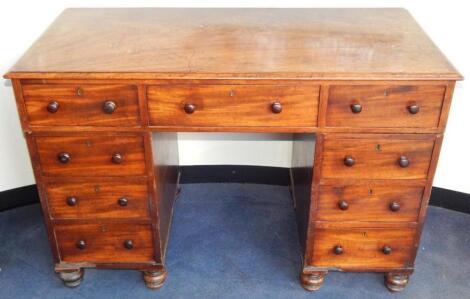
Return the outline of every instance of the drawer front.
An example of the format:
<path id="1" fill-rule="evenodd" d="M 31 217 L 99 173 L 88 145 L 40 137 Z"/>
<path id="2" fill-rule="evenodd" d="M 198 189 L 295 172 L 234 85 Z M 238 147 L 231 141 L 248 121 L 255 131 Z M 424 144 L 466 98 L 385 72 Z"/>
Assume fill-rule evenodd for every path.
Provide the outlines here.
<path id="1" fill-rule="evenodd" d="M 27 110 L 29 121 L 32 126 L 81 126 L 140 126 L 140 121 L 137 86 L 127 85 L 61 85 L 33 84 L 23 86 L 23 93 Z"/>
<path id="2" fill-rule="evenodd" d="M 69 176 L 73 177 L 84 176 L 122 176 L 145 175 L 144 141 L 142 136 L 117 135 L 99 137 L 85 136 L 61 137 L 53 136 L 41 136 L 35 138 L 37 146 L 41 166 L 42 174 L 48 176 Z"/>
<path id="3" fill-rule="evenodd" d="M 57 239 L 61 261 L 68 262 L 113 263 L 140 262 L 150 262 L 154 261 L 153 252 L 153 242 L 151 226 L 146 224 L 123 224 L 116 223 L 112 224 L 70 224 L 58 225 L 54 228 Z"/>
<path id="4" fill-rule="evenodd" d="M 322 178 L 351 178 L 374 179 L 426 179 L 427 177 L 435 141 L 434 139 L 423 140 L 382 138 L 378 139 L 369 139 L 327 138 L 324 143 L 324 149 L 322 163 Z"/>
<path id="5" fill-rule="evenodd" d="M 319 86 L 286 86 L 264 85 L 172 85 L 170 86 L 150 86 L 147 91 L 150 119 L 150 124 L 154 126 L 268 126 L 317 126 L 317 115 L 319 91 Z"/>
<path id="6" fill-rule="evenodd" d="M 370 228 L 368 229 L 316 229 L 314 243 L 313 265 L 317 267 L 331 267 L 348 269 L 381 268 L 397 268 L 410 266 L 412 253 L 414 249 L 414 241 L 415 231 L 409 228 L 391 229 L 376 229 Z"/>
<path id="7" fill-rule="evenodd" d="M 330 87 L 326 120 L 326 126 L 331 127 L 378 127 L 389 128 L 398 127 L 421 128 L 427 127 L 432 128 L 438 126 L 445 92 L 445 86 L 438 85 L 400 86 L 356 85 L 339 85 Z"/>
<path id="8" fill-rule="evenodd" d="M 414 222 L 418 221 L 418 216 L 422 198 L 424 187 L 418 186 L 401 185 L 393 182 L 388 182 L 381 184 L 373 184 L 335 185 L 336 186 L 326 185 L 320 186 L 319 198 L 317 202 L 317 210 L 316 219 L 323 221 L 372 221 L 407 222 Z"/>
<path id="9" fill-rule="evenodd" d="M 57 219 L 86 219 L 109 218 L 122 218 L 149 219 L 149 206 L 147 181 L 143 178 L 140 182 L 118 181 L 66 182 L 49 182 L 45 185 L 50 213 L 52 218 Z"/>

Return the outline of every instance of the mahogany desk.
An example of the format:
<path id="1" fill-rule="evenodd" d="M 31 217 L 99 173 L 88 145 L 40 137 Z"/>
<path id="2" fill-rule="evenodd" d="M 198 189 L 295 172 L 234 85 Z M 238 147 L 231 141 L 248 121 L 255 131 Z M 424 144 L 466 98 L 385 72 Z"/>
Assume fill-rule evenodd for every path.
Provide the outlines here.
<path id="1" fill-rule="evenodd" d="M 146 286 L 158 289 L 166 280 L 165 256 L 170 230 L 173 201 L 178 192 L 178 153 L 176 133 L 180 131 L 225 132 L 295 132 L 291 175 L 293 200 L 304 254 L 300 280 L 306 290 L 318 290 L 329 270 L 384 272 L 386 286 L 393 291 L 403 290 L 412 272 L 455 83 L 462 78 L 404 9 L 155 9 L 66 9 L 5 76 L 12 80 L 22 125 L 33 164 L 56 270 L 67 286 L 79 286 L 86 267 L 135 269 L 143 271 Z"/>

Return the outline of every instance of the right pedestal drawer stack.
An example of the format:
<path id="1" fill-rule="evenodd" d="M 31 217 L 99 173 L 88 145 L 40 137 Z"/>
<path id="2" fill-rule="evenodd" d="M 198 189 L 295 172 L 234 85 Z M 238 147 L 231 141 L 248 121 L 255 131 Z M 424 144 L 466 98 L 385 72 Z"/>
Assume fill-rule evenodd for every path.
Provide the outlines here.
<path id="1" fill-rule="evenodd" d="M 320 286 L 328 270 L 353 271 L 376 271 L 385 273 L 387 287 L 395 292 L 405 286 L 412 271 L 438 156 L 451 93 L 454 84 L 437 84 L 421 82 L 417 84 L 367 84 L 322 86 L 319 122 L 320 131 L 317 141 L 311 205 L 303 274 L 303 286 L 312 291 Z"/>

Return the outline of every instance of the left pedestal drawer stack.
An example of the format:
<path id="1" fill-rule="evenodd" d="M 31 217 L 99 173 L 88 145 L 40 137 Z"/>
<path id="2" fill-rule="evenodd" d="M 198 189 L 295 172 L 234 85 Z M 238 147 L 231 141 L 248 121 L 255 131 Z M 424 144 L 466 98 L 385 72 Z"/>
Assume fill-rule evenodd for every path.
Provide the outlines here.
<path id="1" fill-rule="evenodd" d="M 78 286 L 82 279 L 85 267 L 138 269 L 144 272 L 144 279 L 149 287 L 160 287 L 167 276 L 162 261 L 158 228 L 158 218 L 151 144 L 151 135 L 143 130 L 142 114 L 139 108 L 139 87 L 134 85 L 98 84 L 26 83 L 20 84 L 16 81 L 15 90 L 33 164 L 56 266 L 56 271 L 67 286 Z"/>

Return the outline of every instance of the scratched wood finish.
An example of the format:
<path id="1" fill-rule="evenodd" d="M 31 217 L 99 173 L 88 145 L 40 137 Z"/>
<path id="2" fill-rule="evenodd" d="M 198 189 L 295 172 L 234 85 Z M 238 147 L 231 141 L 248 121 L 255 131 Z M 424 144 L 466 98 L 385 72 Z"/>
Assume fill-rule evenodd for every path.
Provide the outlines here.
<path id="1" fill-rule="evenodd" d="M 318 199 L 317 208 L 316 220 L 323 221 L 370 221 L 374 222 L 378 221 L 401 222 L 414 222 L 418 221 L 418 216 L 424 189 L 424 186 L 411 186 L 388 181 L 382 184 L 371 181 L 368 183 L 349 184 L 322 185 L 320 188 L 320 195 Z M 390 208 L 391 203 L 398 204 L 399 208 L 395 211 Z M 346 209 L 340 207 L 340 202 L 344 202 L 348 205 Z"/>
<path id="2" fill-rule="evenodd" d="M 167 85 L 163 86 L 149 86 L 147 92 L 151 126 L 170 126 L 174 125 L 185 126 L 238 126 L 242 127 L 249 126 L 294 126 L 298 127 L 307 126 L 316 126 L 319 89 L 319 86 L 297 85 L 292 86 L 272 85 L 189 85 L 184 86 L 174 85 Z M 282 112 L 274 113 L 271 106 L 276 102 L 282 104 Z M 186 113 L 184 107 L 187 103 L 195 106 L 195 111 L 190 114 Z"/>
<path id="3" fill-rule="evenodd" d="M 81 262 L 100 263 L 110 262 L 117 263 L 127 263 L 150 262 L 154 261 L 153 256 L 153 248 L 152 233 L 150 225 L 121 223 L 107 224 L 104 223 L 100 224 L 71 224 L 55 225 L 54 230 L 57 237 L 61 261 L 75 263 Z M 125 240 L 132 240 L 133 248 L 129 249 L 124 246 Z M 77 248 L 77 242 L 82 240 L 86 244 L 84 249 Z"/>
<path id="4" fill-rule="evenodd" d="M 41 136 L 35 137 L 38 151 L 42 174 L 46 176 L 63 176 L 80 177 L 87 176 L 91 177 L 102 176 L 122 176 L 145 175 L 145 162 L 142 136 L 123 135 L 111 136 L 90 136 Z M 60 163 L 57 156 L 61 153 L 70 153 L 70 161 L 66 163 Z M 112 158 L 114 154 L 120 154 L 122 157 L 122 162 L 118 164 L 112 162 Z"/>
<path id="5" fill-rule="evenodd" d="M 27 84 L 23 86 L 23 92 L 29 121 L 32 126 L 119 126 L 123 127 L 130 126 L 140 126 L 140 121 L 136 86 L 128 85 L 97 85 L 77 84 L 73 85 L 65 84 Z M 116 105 L 116 110 L 112 113 L 104 113 L 103 106 L 106 101 L 113 101 Z M 58 103 L 59 107 L 56 112 L 52 113 L 47 110 L 48 104 L 54 101 Z"/>
<path id="6" fill-rule="evenodd" d="M 131 219 L 149 219 L 149 201 L 147 181 L 143 179 L 136 181 L 131 181 L 123 179 L 115 179 L 112 181 L 106 181 L 96 179 L 88 181 L 82 182 L 58 181 L 54 181 L 45 183 L 50 215 L 54 219 Z M 76 205 L 70 205 L 66 200 L 71 197 L 76 199 Z M 121 202 L 125 202 L 124 206 Z"/>
<path id="7" fill-rule="evenodd" d="M 393 85 L 357 85 L 353 86 L 347 85 L 334 85 L 329 88 L 328 106 L 326 116 L 326 126 L 357 127 L 382 127 L 386 128 L 395 127 L 414 127 L 425 128 L 438 127 L 444 96 L 445 86 L 441 85 L 421 85 L 417 86 L 405 85 L 391 86 Z M 411 105 L 417 105 L 420 110 L 415 114 L 411 114 L 407 108 Z M 353 113 L 351 107 L 354 104 L 360 104 L 362 109 L 359 113 Z"/>
<path id="8" fill-rule="evenodd" d="M 461 79 L 458 73 L 405 9 L 393 8 L 353 9 L 316 9 L 300 8 L 296 9 L 208 8 L 76 8 L 65 10 L 10 71 L 8 78 L 117 78 L 243 78 L 363 79 Z"/>
<path id="9" fill-rule="evenodd" d="M 338 269 L 347 269 L 351 270 L 361 268 L 403 268 L 409 266 L 411 254 L 414 249 L 414 240 L 415 230 L 403 228 L 399 229 L 352 228 L 348 229 L 316 229 L 313 237 L 315 238 L 315 249 L 312 264 L 318 267 L 330 267 Z M 343 250 L 342 254 L 335 254 L 334 250 L 335 246 L 341 246 Z M 388 255 L 383 253 L 384 246 L 389 246 L 393 251 Z"/>
<path id="10" fill-rule="evenodd" d="M 326 139 L 324 145 L 323 160 L 321 165 L 322 169 L 322 178 L 351 178 L 374 179 L 426 179 L 430 165 L 431 157 L 435 140 L 407 139 L 400 139 L 400 135 L 394 137 L 371 139 L 331 138 Z M 401 156 L 405 156 L 410 162 L 409 166 L 404 168 L 399 165 L 398 161 Z M 346 166 L 344 160 L 347 156 L 352 157 L 355 161 L 353 166 Z"/>

